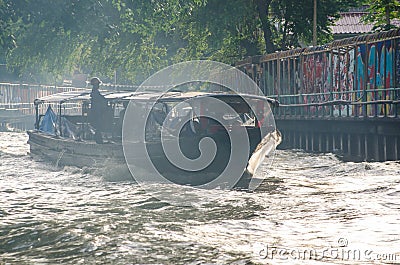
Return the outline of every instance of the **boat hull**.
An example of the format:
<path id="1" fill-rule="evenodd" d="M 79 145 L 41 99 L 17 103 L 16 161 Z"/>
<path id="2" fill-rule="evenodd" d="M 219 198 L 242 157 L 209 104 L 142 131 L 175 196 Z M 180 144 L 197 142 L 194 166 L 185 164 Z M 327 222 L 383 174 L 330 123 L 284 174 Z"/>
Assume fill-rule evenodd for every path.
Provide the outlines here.
<path id="1" fill-rule="evenodd" d="M 30 146 L 30 155 L 35 158 L 40 158 L 50 162 L 57 166 L 97 167 L 101 167 L 108 161 L 112 161 L 118 163 L 124 163 L 125 161 L 121 144 L 115 143 L 96 144 L 94 141 L 77 141 L 70 138 L 65 138 L 49 135 L 48 134 L 36 131 L 27 131 L 29 137 L 28 142 Z"/>
<path id="2" fill-rule="evenodd" d="M 97 167 L 96 168 L 106 167 L 110 165 L 117 165 L 127 167 L 122 145 L 121 143 L 110 143 L 98 144 L 93 141 L 81 141 L 49 135 L 38 131 L 28 131 L 29 138 L 28 143 L 30 146 L 30 153 L 32 157 L 50 162 L 57 166 Z M 220 151 L 211 165 L 204 169 L 196 172 L 191 172 L 180 169 L 171 164 L 162 151 L 162 147 L 160 143 L 147 143 L 146 146 L 153 164 L 158 172 L 164 177 L 170 181 L 178 184 L 196 186 L 203 185 L 217 178 L 225 168 L 230 156 L 230 151 L 223 139 L 214 138 Z M 242 189 L 247 189 L 255 171 L 253 166 L 248 165 L 243 171 L 241 176 L 234 187 Z M 258 143 L 251 143 L 252 147 L 252 156 L 250 156 L 252 163 L 260 164 L 265 157 L 265 153 L 254 158 L 255 153 L 254 150 L 260 150 L 260 146 L 256 145 L 264 142 L 259 140 Z M 141 166 L 146 164 L 144 157 L 138 157 L 133 160 L 136 168 L 141 168 L 136 172 L 150 172 L 155 169 L 144 168 Z M 131 164 L 130 168 L 134 178 L 136 173 L 132 171 Z M 190 156 L 195 156 L 196 152 L 187 155 Z M 192 143 L 197 141 L 192 139 Z M 252 168 L 249 172 L 248 168 Z"/>

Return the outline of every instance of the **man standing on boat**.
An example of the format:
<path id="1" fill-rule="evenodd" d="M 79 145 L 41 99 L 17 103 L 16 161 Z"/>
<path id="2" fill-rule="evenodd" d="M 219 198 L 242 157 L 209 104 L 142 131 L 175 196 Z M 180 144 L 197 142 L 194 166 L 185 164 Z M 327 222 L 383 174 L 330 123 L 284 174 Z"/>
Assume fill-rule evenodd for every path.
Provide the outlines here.
<path id="1" fill-rule="evenodd" d="M 105 98 L 99 91 L 99 86 L 101 83 L 100 78 L 94 77 L 89 81 L 92 86 L 92 90 L 90 95 L 91 97 L 91 102 L 90 121 L 91 125 L 95 128 L 95 133 L 94 138 L 97 143 L 103 143 L 102 133 L 105 129 L 107 123 L 105 120 L 105 116 L 108 116 L 109 109 L 107 100 Z"/>

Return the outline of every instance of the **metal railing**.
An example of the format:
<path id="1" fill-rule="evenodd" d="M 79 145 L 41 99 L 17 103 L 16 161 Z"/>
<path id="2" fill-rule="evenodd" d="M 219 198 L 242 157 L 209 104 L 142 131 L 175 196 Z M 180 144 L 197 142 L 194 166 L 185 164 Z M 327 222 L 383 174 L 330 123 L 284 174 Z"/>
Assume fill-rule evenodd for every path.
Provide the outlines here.
<path id="1" fill-rule="evenodd" d="M 61 92 L 77 90 L 82 88 L 69 87 L 67 86 L 58 86 L 44 85 L 26 84 L 0 83 L 0 110 L 12 112 L 18 112 L 19 115 L 33 115 L 35 110 L 34 105 L 34 99 L 56 93 Z"/>
<path id="2" fill-rule="evenodd" d="M 367 118 L 377 118 L 381 117 L 398 118 L 400 114 L 400 88 L 390 88 L 386 89 L 374 89 L 346 91 L 336 91 L 320 93 L 287 95 L 273 95 L 268 97 L 276 99 L 281 103 L 275 111 L 275 116 L 279 118 L 322 118 L 327 119 L 340 117 Z"/>
<path id="3" fill-rule="evenodd" d="M 22 115 L 33 115 L 35 109 L 33 103 L 35 99 L 52 94 L 61 92 L 74 91 L 82 89 L 77 87 L 67 86 L 44 85 L 32 84 L 6 83 L 0 83 L 0 110 L 4 110 L 17 111 Z M 122 85 L 102 84 L 101 87 L 103 89 L 114 90 L 129 90 L 133 91 L 137 89 L 138 86 L 128 85 Z M 40 106 L 40 108 L 48 108 L 45 106 Z M 77 108 L 76 106 L 72 106 L 70 107 Z"/>

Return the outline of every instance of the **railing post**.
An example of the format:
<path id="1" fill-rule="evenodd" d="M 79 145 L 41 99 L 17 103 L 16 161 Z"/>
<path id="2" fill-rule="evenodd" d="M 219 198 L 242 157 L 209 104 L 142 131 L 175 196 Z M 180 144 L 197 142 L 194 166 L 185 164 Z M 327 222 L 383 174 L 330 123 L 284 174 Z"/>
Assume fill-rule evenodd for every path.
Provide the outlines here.
<path id="1" fill-rule="evenodd" d="M 331 88 L 330 93 L 330 103 L 331 101 L 330 106 L 330 116 L 333 117 L 334 115 L 333 116 L 334 110 L 334 104 L 332 103 L 334 100 L 333 92 Z"/>
<path id="2" fill-rule="evenodd" d="M 281 114 L 281 108 L 278 108 L 278 115 L 280 118 Z M 279 93 L 277 97 L 278 102 L 281 102 L 280 99 L 281 101 Z"/>
<path id="3" fill-rule="evenodd" d="M 58 116 L 59 122 L 59 136 L 63 136 L 62 131 L 62 123 L 61 119 L 62 109 L 62 102 L 60 102 L 59 105 L 59 118 Z M 57 133 L 56 134 L 57 136 Z"/>
<path id="4" fill-rule="evenodd" d="M 368 99 L 367 95 L 369 91 L 368 86 L 369 86 L 369 82 L 367 85 L 367 89 L 365 90 L 363 94 L 362 101 L 364 103 L 362 107 L 363 112 L 362 114 L 365 119 L 367 116 L 367 99 Z"/>
<path id="5" fill-rule="evenodd" d="M 299 116 L 302 117 L 303 115 L 304 110 L 302 106 L 300 106 Z M 302 104 L 304 102 L 303 97 L 301 92 L 299 96 L 300 98 L 300 104 Z"/>
<path id="6" fill-rule="evenodd" d="M 398 116 L 398 110 L 399 110 L 397 101 L 399 101 L 399 96 L 400 98 L 399 92 L 397 88 L 395 88 L 394 92 L 394 96 L 393 98 L 395 101 L 393 105 L 394 105 L 394 117 L 397 118 Z"/>
<path id="7" fill-rule="evenodd" d="M 39 130 L 39 104 L 35 104 L 35 126 L 34 126 L 36 130 Z"/>
<path id="8" fill-rule="evenodd" d="M 384 104 L 383 102 L 383 116 L 386 117 L 387 117 L 388 113 L 387 112 L 387 107 L 389 103 L 385 102 Z M 385 91 L 385 99 L 383 100 L 387 100 L 388 99 L 387 96 L 386 92 L 388 91 Z"/>

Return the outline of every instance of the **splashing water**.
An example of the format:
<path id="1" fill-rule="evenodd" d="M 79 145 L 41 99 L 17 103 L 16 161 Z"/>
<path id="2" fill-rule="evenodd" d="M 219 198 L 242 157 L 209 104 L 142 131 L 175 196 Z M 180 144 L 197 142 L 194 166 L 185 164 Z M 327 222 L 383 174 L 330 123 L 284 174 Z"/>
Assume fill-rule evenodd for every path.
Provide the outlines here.
<path id="1" fill-rule="evenodd" d="M 28 154 L 27 136 L 23 133 L 0 133 L 0 264 L 55 264 L 257 264 L 354 264 L 376 262 L 400 262 L 399 214 L 400 206 L 400 162 L 362 163 L 339 162 L 333 154 L 310 154 L 299 151 L 278 151 L 271 171 L 262 185 L 253 193 L 221 190 L 200 190 L 181 186 L 150 184 L 146 192 L 122 171 L 69 167 L 59 168 L 41 161 L 33 161 Z M 186 206 L 175 205 L 155 198 L 171 198 L 183 196 L 188 201 Z"/>

